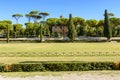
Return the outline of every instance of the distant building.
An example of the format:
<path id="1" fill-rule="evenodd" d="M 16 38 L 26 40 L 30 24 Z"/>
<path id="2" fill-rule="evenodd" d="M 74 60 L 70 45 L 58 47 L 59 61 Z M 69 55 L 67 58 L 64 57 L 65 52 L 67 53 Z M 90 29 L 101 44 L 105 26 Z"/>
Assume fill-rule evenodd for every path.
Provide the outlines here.
<path id="1" fill-rule="evenodd" d="M 66 26 L 61 26 L 63 27 L 59 26 L 52 26 L 52 31 L 53 33 L 57 32 L 61 34 L 63 37 L 67 36 L 68 31 L 68 27 Z"/>

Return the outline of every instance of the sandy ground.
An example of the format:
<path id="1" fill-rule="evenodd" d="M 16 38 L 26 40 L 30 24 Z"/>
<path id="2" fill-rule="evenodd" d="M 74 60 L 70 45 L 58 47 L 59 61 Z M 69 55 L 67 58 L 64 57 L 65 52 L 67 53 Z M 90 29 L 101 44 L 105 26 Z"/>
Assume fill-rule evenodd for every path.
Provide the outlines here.
<path id="1" fill-rule="evenodd" d="M 120 74 L 108 74 L 94 73 L 85 73 L 81 74 L 65 74 L 58 76 L 46 75 L 48 76 L 39 76 L 25 77 L 10 77 L 0 76 L 0 80 L 120 80 Z"/>

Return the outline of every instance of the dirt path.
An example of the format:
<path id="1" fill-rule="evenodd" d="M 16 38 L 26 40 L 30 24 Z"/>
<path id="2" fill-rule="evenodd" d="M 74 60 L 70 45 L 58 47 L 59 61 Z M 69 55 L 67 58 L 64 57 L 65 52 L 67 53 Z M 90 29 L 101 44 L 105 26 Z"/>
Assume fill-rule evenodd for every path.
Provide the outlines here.
<path id="1" fill-rule="evenodd" d="M 50 75 L 46 76 L 40 76 L 26 77 L 8 77 L 0 76 L 0 80 L 120 80 L 120 74 L 108 74 L 94 73 L 83 73 L 81 74 L 64 74 L 60 76 L 54 76 Z"/>

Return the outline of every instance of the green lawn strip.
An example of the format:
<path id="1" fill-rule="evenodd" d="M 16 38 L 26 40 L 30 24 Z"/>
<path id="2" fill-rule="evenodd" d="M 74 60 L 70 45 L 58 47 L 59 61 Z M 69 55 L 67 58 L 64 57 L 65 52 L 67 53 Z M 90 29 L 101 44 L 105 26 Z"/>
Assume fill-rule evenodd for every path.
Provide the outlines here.
<path id="1" fill-rule="evenodd" d="M 95 62 L 99 62 L 99 61 L 103 62 L 108 61 L 106 62 L 111 62 L 112 60 L 112 62 L 116 61 L 120 61 L 120 56 L 80 56 L 76 57 L 72 56 L 74 57 L 0 57 L 0 63 L 9 64 L 18 63 L 28 61 L 82 61 Z"/>
<path id="2" fill-rule="evenodd" d="M 36 52 L 34 53 L 39 52 L 120 52 L 120 44 L 118 43 L 11 43 L 7 44 L 0 44 L 0 52 L 15 52 L 13 53 L 18 52 L 28 52 L 32 53 Z"/>

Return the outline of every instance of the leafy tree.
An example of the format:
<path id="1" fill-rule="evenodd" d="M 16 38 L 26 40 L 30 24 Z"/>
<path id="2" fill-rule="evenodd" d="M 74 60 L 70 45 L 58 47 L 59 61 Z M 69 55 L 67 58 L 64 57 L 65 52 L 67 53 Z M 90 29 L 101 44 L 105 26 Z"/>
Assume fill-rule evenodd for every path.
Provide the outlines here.
<path id="1" fill-rule="evenodd" d="M 111 31 L 111 27 L 109 25 L 109 15 L 106 9 L 105 12 L 104 17 L 105 15 L 104 22 L 104 36 L 107 37 L 108 41 L 109 41 L 112 35 Z"/>
<path id="2" fill-rule="evenodd" d="M 39 13 L 39 11 L 35 10 L 33 10 L 29 13 L 31 14 L 35 14 L 35 15 Z"/>
<path id="3" fill-rule="evenodd" d="M 77 36 L 83 36 L 84 31 L 83 33 L 83 27 L 79 25 L 78 25 L 76 30 L 77 32 Z"/>
<path id="4" fill-rule="evenodd" d="M 25 23 L 26 27 L 25 32 L 25 34 L 29 37 L 33 35 L 34 35 L 34 24 L 32 23 Z"/>
<path id="5" fill-rule="evenodd" d="M 73 40 L 74 42 L 76 35 L 75 27 L 72 20 L 72 14 L 69 14 L 68 29 L 68 36 L 72 42 Z"/>
<path id="6" fill-rule="evenodd" d="M 99 20 L 97 26 L 104 26 L 104 20 Z"/>
<path id="7" fill-rule="evenodd" d="M 0 21 L 0 23 L 5 23 L 12 24 L 12 21 L 8 20 L 2 20 L 4 21 Z"/>
<path id="8" fill-rule="evenodd" d="M 119 25 L 120 25 L 120 18 L 116 18 L 114 17 L 109 19 L 110 21 L 110 25 L 111 27 L 115 27 Z"/>
<path id="9" fill-rule="evenodd" d="M 28 18 L 28 21 L 30 24 L 31 20 L 32 16 L 33 15 L 29 14 L 24 15 Z"/>
<path id="10" fill-rule="evenodd" d="M 75 17 L 74 19 L 73 17 L 73 22 L 75 26 L 75 29 L 77 29 L 77 25 L 84 26 L 85 24 L 85 20 L 84 19 L 79 17 Z"/>
<path id="11" fill-rule="evenodd" d="M 0 21 L 0 28 L 5 30 L 7 37 L 6 35 L 7 39 L 7 43 L 9 43 L 9 31 L 10 29 L 9 28 L 10 24 L 6 23 L 1 23 Z"/>
<path id="12" fill-rule="evenodd" d="M 77 30 L 77 35 L 80 36 L 80 35 L 83 36 L 84 32 L 83 30 L 85 26 L 85 20 L 82 18 L 78 17 L 74 17 L 73 20 L 73 22 L 75 26 L 76 32 Z"/>
<path id="13" fill-rule="evenodd" d="M 49 15 L 50 14 L 46 12 L 42 12 L 38 14 L 41 16 L 42 16 L 43 20 L 44 21 L 47 15 L 48 17 Z"/>
<path id="14" fill-rule="evenodd" d="M 114 14 L 112 13 L 108 13 L 109 16 L 114 16 Z"/>
<path id="15" fill-rule="evenodd" d="M 0 21 L 0 28 L 6 30 L 6 32 L 5 30 L 6 34 L 7 40 L 6 40 L 8 44 L 9 42 L 9 36 L 10 28 L 13 26 L 11 24 L 13 23 L 9 20 L 3 20 L 5 21 Z"/>
<path id="16" fill-rule="evenodd" d="M 37 21 L 38 20 L 42 19 L 41 18 L 40 14 L 39 16 L 39 11 L 35 10 L 33 10 L 28 14 L 30 14 L 34 21 L 35 24 Z"/>
<path id="17" fill-rule="evenodd" d="M 93 19 L 89 19 L 91 20 L 86 20 L 86 24 L 89 26 L 88 35 L 91 36 L 96 36 L 97 34 L 97 27 L 98 21 Z"/>
<path id="18" fill-rule="evenodd" d="M 39 35 L 39 30 L 38 30 L 40 26 L 40 23 L 36 22 L 38 23 L 35 23 L 33 27 L 34 37 L 38 37 Z"/>
<path id="19" fill-rule="evenodd" d="M 118 31 L 118 27 L 116 25 L 115 27 L 111 27 L 112 30 L 111 31 L 113 37 L 117 36 Z"/>
<path id="20" fill-rule="evenodd" d="M 44 27 L 40 29 L 44 29 L 43 30 L 45 36 L 45 31 L 46 33 L 45 29 L 46 31 L 45 27 L 46 29 L 45 23 L 46 23 L 45 19 L 48 15 L 49 17 L 49 13 L 45 12 L 41 12 L 38 14 L 42 17 L 43 21 L 41 21 L 41 23 Z"/>
<path id="21" fill-rule="evenodd" d="M 14 37 L 15 39 L 17 35 L 21 35 L 20 34 L 23 29 L 22 26 L 24 25 L 21 24 L 13 24 Z"/>
<path id="22" fill-rule="evenodd" d="M 50 33 L 49 26 L 46 24 L 44 27 L 44 36 L 46 36 L 50 37 Z"/>
<path id="23" fill-rule="evenodd" d="M 40 23 L 36 22 L 38 23 L 33 24 L 35 23 L 25 23 L 26 27 L 25 32 L 26 36 L 31 37 L 38 37 L 39 35 L 39 30 L 38 29 L 40 25 Z"/>
<path id="24" fill-rule="evenodd" d="M 16 20 L 16 24 L 18 24 L 18 21 L 20 17 L 24 17 L 23 16 L 22 14 L 13 14 L 12 17 L 14 17 Z"/>
<path id="25" fill-rule="evenodd" d="M 96 36 L 103 36 L 104 34 L 103 35 L 104 24 L 104 20 L 99 20 L 96 28 L 97 29 L 96 34 Z"/>
<path id="26" fill-rule="evenodd" d="M 120 25 L 118 25 L 117 28 L 117 36 L 119 36 L 120 38 Z"/>
<path id="27" fill-rule="evenodd" d="M 112 29 L 112 36 L 114 36 L 114 37 L 118 35 L 119 29 L 118 31 L 118 27 L 120 24 L 120 18 L 113 17 L 109 19 L 110 21 L 110 25 Z"/>
<path id="28" fill-rule="evenodd" d="M 37 15 L 32 15 L 33 20 L 34 18 L 34 23 L 36 23 L 38 22 L 36 21 L 41 19 L 41 16 Z"/>
<path id="29" fill-rule="evenodd" d="M 42 35 L 43 37 L 42 31 L 43 33 L 42 29 L 42 25 L 40 23 L 37 33 L 38 31 L 38 34 L 40 38 L 40 42 L 42 42 Z"/>
<path id="30" fill-rule="evenodd" d="M 83 28 L 83 35 L 86 36 L 88 35 L 89 29 L 91 28 L 89 25 L 85 25 Z"/>
<path id="31" fill-rule="evenodd" d="M 28 18 L 30 19 L 31 17 L 34 21 L 33 28 L 32 27 L 33 31 L 32 29 L 34 37 L 38 36 L 37 35 L 37 30 L 39 26 L 39 23 L 36 21 L 39 20 L 42 18 L 39 14 L 39 11 L 35 10 L 33 10 L 29 13 L 28 17 L 29 16 Z M 27 24 L 30 25 L 32 24 Z"/>
<path id="32" fill-rule="evenodd" d="M 96 31 L 98 30 L 94 27 L 86 26 L 88 27 L 87 30 L 87 36 L 96 36 Z"/>
<path id="33" fill-rule="evenodd" d="M 93 19 L 89 19 L 91 20 L 87 20 L 86 23 L 91 27 L 96 27 L 98 23 L 98 21 Z"/>
<path id="34" fill-rule="evenodd" d="M 105 27 L 101 26 L 99 26 L 95 29 L 97 29 L 96 36 L 98 36 L 102 37 L 103 35 L 103 28 Z"/>

